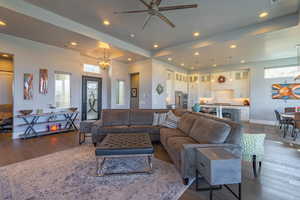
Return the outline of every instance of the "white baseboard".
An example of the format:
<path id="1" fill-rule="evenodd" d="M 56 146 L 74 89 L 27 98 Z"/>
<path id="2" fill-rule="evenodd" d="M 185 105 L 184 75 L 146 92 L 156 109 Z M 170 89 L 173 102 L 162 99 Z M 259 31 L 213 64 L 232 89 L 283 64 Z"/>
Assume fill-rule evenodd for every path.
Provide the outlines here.
<path id="1" fill-rule="evenodd" d="M 251 119 L 250 118 L 250 123 L 253 123 L 267 125 L 276 125 L 276 121 L 263 120 Z"/>

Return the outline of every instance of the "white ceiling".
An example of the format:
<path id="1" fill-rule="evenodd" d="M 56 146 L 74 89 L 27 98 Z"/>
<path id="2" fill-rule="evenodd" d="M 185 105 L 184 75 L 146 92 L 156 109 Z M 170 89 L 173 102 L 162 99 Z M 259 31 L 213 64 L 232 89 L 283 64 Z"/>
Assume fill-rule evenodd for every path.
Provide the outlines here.
<path id="1" fill-rule="evenodd" d="M 261 22 L 257 15 L 265 10 L 270 13 L 268 20 L 289 14 L 294 13 L 298 10 L 298 0 L 280 0 L 278 4 L 272 5 L 270 0 L 171 0 L 162 0 L 161 6 L 172 5 L 189 4 L 198 3 L 198 8 L 165 12 L 166 16 L 175 23 L 176 28 L 171 28 L 155 17 L 143 31 L 142 26 L 147 15 L 146 13 L 136 14 L 117 15 L 113 13 L 117 11 L 129 10 L 144 9 L 144 5 L 139 0 L 90 0 L 86 1 L 82 0 L 73 0 L 68 2 L 61 0 L 26 0 L 26 1 L 43 8 L 51 11 L 97 30 L 110 34 L 118 38 L 135 44 L 147 50 L 151 50 L 154 43 L 158 43 L 161 48 L 173 46 L 194 40 L 192 33 L 196 31 L 200 32 L 202 37 L 210 36 L 219 33 L 224 32 L 252 24 Z M 107 19 L 111 22 L 111 26 L 107 27 L 102 24 L 103 19 Z M 132 32 L 136 37 L 134 38 L 129 37 Z"/>
<path id="2" fill-rule="evenodd" d="M 154 57 L 178 66 L 183 62 L 185 68 L 194 69 L 210 67 L 215 64 L 219 66 L 230 64 L 238 64 L 242 59 L 246 62 L 255 62 L 265 60 L 284 58 L 296 56 L 295 45 L 299 43 L 299 27 L 285 28 L 294 26 L 299 19 L 297 15 L 299 4 L 298 0 L 281 0 L 276 4 L 270 4 L 271 0 L 171 0 L 162 0 L 162 6 L 166 5 L 191 4 L 196 3 L 200 6 L 195 9 L 189 9 L 166 12 L 165 15 L 176 24 L 175 30 L 157 19 L 153 19 L 144 31 L 141 27 L 147 14 L 121 15 L 112 14 L 116 11 L 144 9 L 143 5 L 137 0 L 90 0 L 86 1 L 80 0 L 65 1 L 61 0 L 11 0 L 7 2 L 0 0 L 0 9 L 1 17 L 4 16 L 9 25 L 4 28 L 0 28 L 0 32 L 9 34 L 52 45 L 66 48 L 66 44 L 71 41 L 75 41 L 80 44 L 74 49 L 92 57 L 100 57 L 103 53 L 99 50 L 97 37 L 91 37 L 83 31 L 82 27 L 75 29 L 81 24 L 94 30 L 98 33 L 108 34 L 120 40 L 111 39 L 116 46 L 121 42 L 138 46 L 143 51 L 151 51 Z M 130 53 L 131 50 L 122 44 L 121 48 L 112 47 L 114 59 L 125 62 L 129 56 L 135 61 L 144 59 L 135 48 L 135 53 Z M 64 27 L 61 22 L 68 23 L 64 18 L 53 18 L 53 24 L 51 18 L 43 11 L 44 9 L 69 19 L 79 24 L 72 29 Z M 263 34 L 240 34 L 240 36 L 228 37 L 231 32 L 249 32 L 249 27 L 260 27 L 259 31 L 263 30 Z M 25 15 L 18 13 L 25 5 L 18 2 L 26 2 L 29 6 L 36 5 L 26 11 L 36 11 L 34 16 L 22 11 Z M 264 11 L 270 12 L 266 19 L 259 19 L 258 14 Z M 112 24 L 107 27 L 102 24 L 103 19 L 108 19 Z M 193 39 L 192 32 L 200 31 L 200 37 Z M 233 43 L 237 45 L 237 49 L 230 49 L 229 46 Z M 160 45 L 159 49 L 153 49 L 154 42 Z M 199 56 L 194 56 L 195 51 L 199 51 Z M 134 38 L 130 38 L 130 34 L 135 34 Z M 172 61 L 168 61 L 168 57 L 172 57 Z M 14 9 L 17 5 L 20 9 Z M 11 6 L 9 11 L 7 5 Z"/>
<path id="3" fill-rule="evenodd" d="M 55 26 L 18 13 L 12 11 L 5 8 L 0 7 L 1 16 L 5 16 L 5 21 L 8 25 L 5 27 L 0 27 L 0 33 L 3 33 L 12 35 L 47 44 L 64 48 L 72 49 L 78 51 L 82 54 L 91 57 L 95 58 L 99 58 L 103 56 L 103 49 L 99 49 L 99 41 L 90 38 L 77 33 L 72 32 Z M 123 50 L 111 46 L 110 53 L 112 58 L 116 60 L 121 62 L 128 63 L 128 58 L 132 58 L 132 61 L 136 61 L 145 59 L 145 57 Z M 75 47 L 71 46 L 70 43 L 74 41 L 79 44 Z"/>
<path id="4" fill-rule="evenodd" d="M 300 26 L 296 26 L 294 27 L 285 29 L 278 31 L 255 36 L 251 36 L 243 37 L 238 40 L 232 40 L 207 46 L 203 48 L 194 49 L 189 47 L 182 49 L 178 49 L 168 52 L 168 55 L 164 56 L 158 56 L 159 59 L 179 66 L 183 62 L 187 68 L 195 70 L 202 68 L 214 67 L 215 63 L 219 67 L 231 64 L 240 64 L 243 59 L 245 63 L 272 60 L 297 56 L 296 48 L 296 44 L 300 44 Z M 233 44 L 237 45 L 237 48 L 233 49 L 229 47 Z M 197 56 L 193 55 L 196 51 L 200 54 Z M 168 58 L 172 58 L 172 61 L 168 61 Z"/>

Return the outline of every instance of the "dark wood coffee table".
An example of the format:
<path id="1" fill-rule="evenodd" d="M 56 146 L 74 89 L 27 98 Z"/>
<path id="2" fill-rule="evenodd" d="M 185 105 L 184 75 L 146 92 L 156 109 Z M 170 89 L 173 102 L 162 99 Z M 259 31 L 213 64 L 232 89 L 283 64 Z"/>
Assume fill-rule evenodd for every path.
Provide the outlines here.
<path id="1" fill-rule="evenodd" d="M 127 133 L 125 134 L 108 134 L 96 149 L 95 151 L 97 164 L 97 175 L 100 176 L 116 174 L 127 174 L 148 173 L 152 173 L 152 159 L 154 151 L 149 134 L 145 133 Z M 149 165 L 149 169 L 143 171 L 139 171 L 112 173 L 104 173 L 103 168 L 104 163 L 107 158 L 123 158 L 125 157 L 146 157 Z"/>

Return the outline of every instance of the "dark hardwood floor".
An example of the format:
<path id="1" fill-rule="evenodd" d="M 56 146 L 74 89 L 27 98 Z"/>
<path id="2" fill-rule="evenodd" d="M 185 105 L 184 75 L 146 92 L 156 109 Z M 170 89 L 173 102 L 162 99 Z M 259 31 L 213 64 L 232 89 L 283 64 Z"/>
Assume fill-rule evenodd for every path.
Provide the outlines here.
<path id="1" fill-rule="evenodd" d="M 250 163 L 243 163 L 243 183 L 242 187 L 243 191 L 243 200 L 300 200 L 300 146 L 288 143 L 281 142 L 280 133 L 277 129 L 271 126 L 266 126 L 251 124 L 246 124 L 244 127 L 244 132 L 253 133 L 267 133 L 267 139 L 265 146 L 265 161 L 264 161 L 260 177 L 255 179 L 252 173 Z M 11 140 L 11 134 L 0 134 L 0 166 L 3 166 L 59 151 L 64 150 L 78 146 L 78 136 L 76 132 L 71 132 L 24 140 Z M 205 200 L 209 198 L 207 192 L 196 192 L 192 184 L 187 191 L 181 196 L 180 200 Z M 155 150 L 155 157 L 164 161 L 171 162 L 171 161 L 167 153 L 160 144 L 154 144 Z M 234 198 L 231 194 L 224 189 L 214 193 L 215 200 L 233 200 Z M 237 186 L 231 186 L 234 188 Z"/>

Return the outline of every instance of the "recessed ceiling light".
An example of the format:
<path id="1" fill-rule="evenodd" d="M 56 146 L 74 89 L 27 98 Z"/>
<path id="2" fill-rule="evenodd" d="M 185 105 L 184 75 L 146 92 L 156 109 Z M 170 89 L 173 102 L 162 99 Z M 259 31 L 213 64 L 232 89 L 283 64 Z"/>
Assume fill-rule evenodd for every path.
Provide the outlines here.
<path id="1" fill-rule="evenodd" d="M 185 66 L 185 64 L 183 63 L 181 63 L 181 66 Z"/>
<path id="2" fill-rule="evenodd" d="M 270 14 L 267 12 L 263 12 L 259 14 L 260 19 L 261 18 L 264 18 L 268 16 Z"/>
<path id="3" fill-rule="evenodd" d="M 235 49 L 233 48 L 237 48 L 237 45 L 233 44 L 229 46 L 231 47 L 229 48 Z"/>
<path id="4" fill-rule="evenodd" d="M 8 58 L 9 56 L 10 55 L 4 54 L 1 56 Z"/>
<path id="5" fill-rule="evenodd" d="M 133 38 L 135 37 L 135 34 L 130 34 L 130 37 Z"/>
<path id="6" fill-rule="evenodd" d="M 217 64 L 213 64 L 213 67 L 217 67 Z"/>
<path id="7" fill-rule="evenodd" d="M 199 55 L 199 52 L 195 52 L 194 55 L 197 56 Z"/>
<path id="8" fill-rule="evenodd" d="M 109 26 L 110 25 L 110 21 L 106 20 L 104 20 L 103 23 L 105 26 Z"/>
<path id="9" fill-rule="evenodd" d="M 242 60 L 239 62 L 244 63 L 245 63 L 245 60 Z"/>
<path id="10" fill-rule="evenodd" d="M 195 32 L 194 31 L 193 36 L 196 37 L 200 36 L 200 33 L 199 32 Z"/>
<path id="11" fill-rule="evenodd" d="M 158 44 L 154 44 L 153 46 L 154 48 L 158 48 L 160 46 Z"/>
<path id="12" fill-rule="evenodd" d="M 77 46 L 78 44 L 75 42 L 71 42 L 69 43 L 73 46 Z"/>
<path id="13" fill-rule="evenodd" d="M 7 25 L 6 22 L 5 22 L 1 20 L 0 21 L 0 26 L 6 26 Z"/>
<path id="14" fill-rule="evenodd" d="M 132 58 L 128 58 L 128 61 L 131 62 L 132 60 Z"/>
<path id="15" fill-rule="evenodd" d="M 172 61 L 172 58 L 170 57 L 169 56 L 168 61 Z"/>

